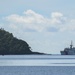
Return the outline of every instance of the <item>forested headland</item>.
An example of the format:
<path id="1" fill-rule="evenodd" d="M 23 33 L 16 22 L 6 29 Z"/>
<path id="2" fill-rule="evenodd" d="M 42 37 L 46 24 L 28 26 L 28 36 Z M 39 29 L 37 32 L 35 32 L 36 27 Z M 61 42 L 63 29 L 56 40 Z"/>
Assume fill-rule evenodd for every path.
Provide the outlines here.
<path id="1" fill-rule="evenodd" d="M 9 31 L 5 31 L 5 30 L 1 28 L 0 31 L 0 55 L 17 55 L 30 54 L 44 54 L 42 53 L 37 52 L 33 52 L 32 53 L 31 48 L 27 42 L 17 38 L 12 35 L 14 34 L 7 32 Z"/>

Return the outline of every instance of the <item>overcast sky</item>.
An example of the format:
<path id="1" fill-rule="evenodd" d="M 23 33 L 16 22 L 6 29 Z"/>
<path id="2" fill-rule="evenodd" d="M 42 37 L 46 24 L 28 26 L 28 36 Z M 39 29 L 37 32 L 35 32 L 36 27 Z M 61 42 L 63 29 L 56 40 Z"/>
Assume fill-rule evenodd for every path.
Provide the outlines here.
<path id="1" fill-rule="evenodd" d="M 42 52 L 52 54 L 60 54 L 60 50 L 62 50 L 66 47 L 69 47 L 71 40 L 73 40 L 74 47 L 75 45 L 75 0 L 0 0 L 0 28 L 3 28 L 8 31 L 12 33 L 13 33 L 14 36 L 20 39 L 22 39 L 26 41 L 31 47 L 33 51 Z"/>

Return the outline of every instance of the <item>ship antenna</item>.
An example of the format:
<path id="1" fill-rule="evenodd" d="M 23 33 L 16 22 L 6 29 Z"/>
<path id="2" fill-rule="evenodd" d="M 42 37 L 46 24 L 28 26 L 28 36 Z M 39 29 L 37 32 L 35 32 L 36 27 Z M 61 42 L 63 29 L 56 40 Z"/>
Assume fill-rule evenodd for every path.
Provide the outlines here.
<path id="1" fill-rule="evenodd" d="M 70 49 L 72 49 L 73 45 L 73 42 L 71 41 Z"/>

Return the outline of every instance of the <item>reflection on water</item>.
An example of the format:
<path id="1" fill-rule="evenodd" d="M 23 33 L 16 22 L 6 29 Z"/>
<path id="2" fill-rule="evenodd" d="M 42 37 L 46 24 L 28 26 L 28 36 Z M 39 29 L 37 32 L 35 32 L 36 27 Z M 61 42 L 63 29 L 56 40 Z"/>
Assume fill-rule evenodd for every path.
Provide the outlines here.
<path id="1" fill-rule="evenodd" d="M 67 55 L 69 56 L 64 55 L 60 56 L 62 55 L 6 55 L 4 56 L 0 56 L 0 66 L 75 66 L 75 56 L 73 55 Z"/>

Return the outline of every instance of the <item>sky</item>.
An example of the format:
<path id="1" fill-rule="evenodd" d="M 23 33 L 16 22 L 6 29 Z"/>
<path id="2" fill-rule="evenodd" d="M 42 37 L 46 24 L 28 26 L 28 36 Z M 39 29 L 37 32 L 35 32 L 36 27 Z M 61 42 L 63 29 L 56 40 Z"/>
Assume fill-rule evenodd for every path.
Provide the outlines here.
<path id="1" fill-rule="evenodd" d="M 41 52 L 51 54 L 60 54 L 60 51 L 63 50 L 65 49 L 63 48 L 69 47 L 69 46 L 71 42 L 72 39 L 73 42 L 73 46 L 75 46 L 75 0 L 0 0 L 0 28 L 3 28 L 11 33 L 13 33 L 14 36 L 27 42 L 32 49 L 32 51 Z"/>

